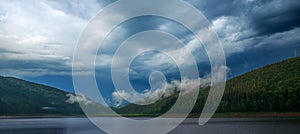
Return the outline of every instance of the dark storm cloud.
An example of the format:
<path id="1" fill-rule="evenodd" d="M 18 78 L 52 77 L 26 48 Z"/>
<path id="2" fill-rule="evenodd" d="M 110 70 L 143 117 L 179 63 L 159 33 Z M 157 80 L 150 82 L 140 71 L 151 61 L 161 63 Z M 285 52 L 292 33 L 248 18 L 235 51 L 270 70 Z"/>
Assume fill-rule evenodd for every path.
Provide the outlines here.
<path id="1" fill-rule="evenodd" d="M 75 42 L 80 32 L 91 17 L 97 13 L 100 9 L 114 0 L 92 0 L 83 2 L 78 0 L 69 1 L 55 0 L 48 0 L 48 1 L 28 3 L 20 1 L 21 5 L 17 8 L 18 5 L 10 2 L 0 1 L 0 8 L 11 7 L 4 10 L 0 10 L 0 38 L 1 42 L 0 47 L 0 62 L 1 74 L 12 74 L 19 72 L 20 76 L 26 72 L 25 76 L 30 75 L 30 72 L 43 72 L 39 75 L 58 75 L 62 72 L 71 74 L 71 62 L 72 52 L 66 51 L 73 49 Z M 229 65 L 232 69 L 233 75 L 276 61 L 290 57 L 294 49 L 300 50 L 298 45 L 300 40 L 299 36 L 300 32 L 300 18 L 298 14 L 300 11 L 300 2 L 297 0 L 185 0 L 198 8 L 213 23 L 218 27 L 217 31 L 220 38 L 223 42 Z M 140 32 L 144 30 L 157 29 L 164 29 L 168 32 L 174 33 L 180 38 L 184 38 L 190 36 L 188 32 L 168 20 L 164 20 L 160 18 L 148 16 L 131 21 L 128 25 L 124 24 L 116 34 L 125 40 L 128 34 Z M 112 45 L 117 44 L 121 44 L 116 41 L 116 36 L 112 34 L 112 39 L 107 48 L 102 49 L 108 55 L 98 58 L 105 63 L 107 57 L 109 61 Z M 100 70 L 96 70 L 99 77 L 106 78 L 105 74 L 110 75 L 110 71 L 102 69 L 106 67 L 106 63 Z M 198 64 L 201 72 L 205 73 L 210 69 L 205 63 Z M 202 51 L 197 51 L 196 57 L 200 59 L 207 57 Z M 144 69 L 142 63 L 138 62 L 135 68 Z M 139 76 L 145 76 L 142 72 L 136 69 Z M 48 28 L 54 25 L 58 28 Z M 45 42 L 55 42 L 53 43 L 43 43 Z M 188 42 L 191 38 L 187 38 Z M 163 68 L 165 66 L 158 66 Z M 11 73 L 8 71 L 15 71 Z M 33 35 L 30 34 L 34 31 Z"/>
<path id="2" fill-rule="evenodd" d="M 236 43 L 236 47 L 244 46 L 249 49 L 255 46 L 261 46 L 266 45 L 269 47 L 275 46 L 296 45 L 300 39 L 296 36 L 300 31 L 296 29 L 300 26 L 300 2 L 295 0 L 250 0 L 246 1 L 236 0 L 222 0 L 224 1 L 214 0 L 197 1 L 195 0 L 186 0 L 195 6 L 212 22 L 214 22 L 222 19 L 226 21 L 221 22 L 222 28 L 217 31 L 219 35 L 223 40 L 228 40 L 232 34 L 239 35 L 234 39 L 229 41 L 228 44 L 232 44 Z M 239 29 L 237 30 L 226 30 L 229 28 L 234 29 Z M 264 47 L 260 48 L 263 49 Z"/>
<path id="3" fill-rule="evenodd" d="M 240 9 L 240 8 L 245 5 L 240 4 L 240 0 L 237 1 L 233 0 L 187 0 L 185 1 L 195 6 L 202 12 L 203 12 L 206 17 L 211 20 L 214 19 L 215 19 L 221 16 L 229 16 L 236 15 L 237 13 L 236 11 Z"/>
<path id="4" fill-rule="evenodd" d="M 255 0 L 251 1 L 231 0 L 207 0 L 203 1 L 195 0 L 186 0 L 190 3 L 197 7 L 201 11 L 202 11 L 207 18 L 212 21 L 220 17 L 225 16 L 234 16 L 245 20 L 248 24 L 248 29 L 252 29 L 257 32 L 254 36 L 266 35 L 281 32 L 287 31 L 300 26 L 300 14 L 299 16 L 300 8 L 300 2 L 296 0 Z"/>
<path id="5" fill-rule="evenodd" d="M 197 7 L 217 28 L 216 30 L 224 46 L 228 65 L 231 69 L 230 77 L 249 71 L 253 70 L 253 69 L 291 57 L 298 55 L 300 48 L 300 40 L 299 36 L 300 32 L 300 1 L 294 0 L 219 0 L 185 0 Z"/>
<path id="6" fill-rule="evenodd" d="M 0 60 L 1 75 L 18 76 L 39 76 L 47 74 L 54 74 L 69 75 L 71 71 L 71 69 L 67 63 L 67 60 L 63 59 L 56 58 L 54 59 L 43 57 L 46 59 L 43 59 L 42 57 L 34 59 L 27 58 L 31 56 L 29 56 L 23 53 L 11 51 L 3 49 L 0 49 L 0 57 L 2 57 Z M 20 58 L 15 58 L 18 57 Z M 26 59 L 21 59 L 24 58 Z"/>
<path id="7" fill-rule="evenodd" d="M 254 29 L 256 30 L 258 35 L 266 35 L 291 30 L 295 28 L 300 26 L 300 18 L 299 14 L 300 10 L 300 3 L 299 1 L 291 0 L 280 1 L 276 0 L 278 1 L 272 1 L 262 4 L 258 5 L 254 5 L 250 11 L 252 11 L 248 14 L 249 18 L 250 26 Z"/>

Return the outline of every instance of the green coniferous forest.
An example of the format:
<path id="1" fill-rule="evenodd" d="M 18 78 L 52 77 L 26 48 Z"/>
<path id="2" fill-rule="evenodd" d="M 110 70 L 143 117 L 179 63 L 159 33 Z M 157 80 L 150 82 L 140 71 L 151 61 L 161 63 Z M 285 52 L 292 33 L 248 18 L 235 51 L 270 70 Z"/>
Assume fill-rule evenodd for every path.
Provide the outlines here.
<path id="1" fill-rule="evenodd" d="M 261 68 L 233 78 L 227 81 L 225 92 L 217 112 L 221 113 L 232 112 L 268 112 L 272 111 L 277 112 L 300 111 L 300 57 L 297 57 L 263 67 Z M 78 115 L 82 115 L 82 111 L 78 103 L 71 104 L 66 102 L 68 98 L 65 94 L 71 94 L 61 90 L 38 84 L 33 83 L 10 77 L 4 77 L 0 76 L 0 115 Z M 159 115 L 169 110 L 176 101 L 178 96 L 178 93 L 171 96 L 164 98 L 153 104 L 145 106 L 140 106 L 132 104 L 119 108 L 113 108 L 117 112 L 125 115 L 127 114 L 148 116 L 155 115 Z M 201 89 L 195 106 L 191 114 L 200 114 L 204 105 L 209 91 L 209 87 Z"/>
<path id="2" fill-rule="evenodd" d="M 61 90 L 46 86 L 29 82 L 22 80 L 10 77 L 0 77 L 0 115 L 33 115 L 54 114 L 65 115 L 82 114 L 82 111 L 78 103 L 70 104 L 65 101 L 69 98 L 65 95 L 68 93 Z"/>
<path id="3" fill-rule="evenodd" d="M 300 111 L 300 57 L 297 57 L 263 67 L 259 69 L 255 70 L 234 78 L 227 81 L 226 86 L 225 92 L 222 99 L 217 111 L 221 113 L 228 112 L 268 112 L 272 111 L 276 112 L 295 111 Z M 173 96 L 165 98 L 161 100 L 156 103 L 146 106 L 140 106 L 133 104 L 127 106 L 116 110 L 117 112 L 127 114 L 144 114 L 149 115 L 153 114 L 158 115 L 165 112 L 170 109 L 175 102 L 178 96 L 178 94 L 173 95 Z M 191 114 L 197 114 L 201 112 L 206 100 L 209 91 L 209 87 L 201 89 L 195 106 Z"/>

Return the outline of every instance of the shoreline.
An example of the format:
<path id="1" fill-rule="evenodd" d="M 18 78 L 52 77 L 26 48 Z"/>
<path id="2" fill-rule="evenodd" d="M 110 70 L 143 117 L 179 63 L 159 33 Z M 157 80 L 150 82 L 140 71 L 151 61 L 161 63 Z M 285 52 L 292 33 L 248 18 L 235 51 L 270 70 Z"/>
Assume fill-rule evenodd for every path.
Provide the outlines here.
<path id="1" fill-rule="evenodd" d="M 251 118 L 259 118 L 266 117 L 264 118 L 268 117 L 272 118 L 281 117 L 300 117 L 300 112 L 243 112 L 245 113 L 241 112 L 230 112 L 228 113 L 218 113 L 214 114 L 213 118 L 220 118 L 224 117 L 229 118 L 240 118 L 244 117 Z"/>
<path id="2" fill-rule="evenodd" d="M 298 112 L 237 112 L 219 113 L 215 113 L 212 118 L 300 118 L 300 111 Z M 41 118 L 87 118 L 87 116 L 83 115 L 14 115 L 8 115 L 6 116 L 0 116 L 0 119 L 30 119 L 34 118 L 38 119 Z M 152 114 L 154 115 L 148 114 L 121 114 L 121 116 L 129 118 L 143 118 L 158 117 L 159 115 Z M 191 114 L 186 118 L 199 118 L 200 116 L 200 114 Z M 94 117 L 115 117 L 117 116 L 105 115 L 95 115 Z M 174 115 L 174 118 L 176 118 L 176 115 Z"/>

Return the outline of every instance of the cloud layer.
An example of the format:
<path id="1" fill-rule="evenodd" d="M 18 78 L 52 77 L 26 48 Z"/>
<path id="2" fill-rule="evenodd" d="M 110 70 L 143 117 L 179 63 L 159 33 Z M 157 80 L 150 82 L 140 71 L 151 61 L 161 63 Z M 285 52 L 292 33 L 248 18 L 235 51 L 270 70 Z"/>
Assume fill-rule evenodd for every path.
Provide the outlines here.
<path id="1" fill-rule="evenodd" d="M 2 0 L 0 3 L 0 74 L 21 77 L 30 77 L 34 80 L 41 76 L 57 76 L 57 81 L 71 75 L 73 51 L 77 40 L 81 32 L 92 17 L 96 15 L 103 7 L 113 2 L 113 0 L 90 0 L 86 1 L 74 0 L 44 0 L 40 1 L 30 0 L 26 1 L 16 0 Z M 300 50 L 300 17 L 298 14 L 300 11 L 300 2 L 292 0 L 190 0 L 184 0 L 199 9 L 208 19 L 212 24 L 208 27 L 217 33 L 224 49 L 228 65 L 231 70 L 231 75 L 233 76 L 269 63 L 295 56 L 299 56 Z M 209 60 L 207 53 L 218 54 L 213 51 L 206 51 L 204 47 L 198 42 L 189 30 L 177 23 L 164 18 L 149 16 L 144 16 L 129 20 L 119 25 L 111 34 L 104 43 L 102 48 L 98 53 L 96 63 L 96 77 L 106 86 L 107 94 L 111 95 L 111 90 L 114 90 L 113 84 L 107 81 L 111 80 L 110 75 L 110 67 L 113 56 L 119 45 L 129 37 L 139 32 L 150 30 L 159 30 L 170 33 L 180 39 L 192 53 L 198 65 L 200 72 L 203 77 L 210 73 Z M 132 81 L 138 81 L 132 85 L 147 85 L 139 82 L 147 82 L 149 76 L 152 71 L 161 71 L 166 74 L 169 85 L 176 82 L 179 76 L 177 67 L 173 60 L 169 57 L 161 53 L 153 52 L 149 52 L 141 55 L 134 60 L 130 69 L 130 76 Z M 80 70 L 75 70 L 77 75 L 84 75 L 91 74 L 93 70 L 85 68 L 86 66 L 85 60 L 95 55 L 93 46 L 86 46 L 80 62 L 74 64 L 81 67 Z M 161 48 L 175 55 L 176 59 L 180 60 L 182 64 L 187 64 L 191 61 L 186 59 L 186 54 L 182 48 L 169 47 L 168 42 L 161 41 Z M 135 47 L 128 48 L 128 53 L 148 48 L 154 38 L 145 38 L 129 42 Z M 175 11 L 181 17 L 193 18 L 188 12 L 168 7 L 171 11 Z M 109 17 L 113 18 L 126 16 L 125 12 L 114 11 Z M 122 67 L 121 61 L 126 60 L 126 55 L 120 59 L 119 70 L 126 69 Z M 102 28 L 98 28 L 95 34 L 104 35 Z M 156 90 L 157 93 L 151 92 L 145 92 L 145 94 L 161 94 L 163 90 Z M 200 29 L 197 34 L 205 36 Z M 92 43 L 96 40 L 92 38 L 88 41 Z M 147 88 L 143 87 L 139 87 L 142 91 Z M 102 22 L 105 24 L 110 24 L 110 22 Z M 116 100 L 121 100 L 115 96 Z"/>
<path id="2" fill-rule="evenodd" d="M 175 94 L 175 93 L 179 93 L 186 94 L 199 89 L 199 88 L 208 86 L 213 85 L 219 82 L 218 79 L 222 79 L 227 74 L 224 74 L 223 70 L 228 73 L 231 72 L 229 68 L 225 66 L 218 66 L 216 67 L 218 71 L 217 73 L 216 71 L 214 76 L 210 73 L 201 78 L 197 79 L 188 79 L 184 78 L 181 80 L 174 80 L 170 82 L 163 86 L 161 86 L 153 90 L 146 89 L 142 91 L 144 92 L 139 94 L 134 94 L 126 92 L 126 90 L 122 90 L 114 91 L 112 94 L 112 105 L 116 107 L 122 106 L 122 105 L 127 103 L 128 101 L 136 104 L 143 105 L 148 105 L 153 103 L 163 98 L 165 98 Z M 130 98 L 130 101 L 125 99 Z"/>
<path id="3" fill-rule="evenodd" d="M 112 1 L 106 0 L 99 1 L 95 0 L 90 0 L 85 2 L 79 1 L 58 1 L 54 0 L 36 1 L 0 1 L 0 38 L 1 42 L 0 49 L 2 74 L 23 76 L 30 75 L 45 75 L 50 74 L 65 75 L 70 73 L 71 62 L 73 50 L 78 36 L 91 17 L 95 15 L 99 10 Z M 235 0 L 225 0 L 221 2 L 216 0 L 199 1 L 193 0 L 187 0 L 185 1 L 193 5 L 203 12 L 212 23 L 211 28 L 217 32 L 223 44 L 227 58 L 237 53 L 241 53 L 253 48 L 262 49 L 266 46 L 278 48 L 279 47 L 294 46 L 299 43 L 298 30 L 300 19 L 299 15 L 297 14 L 300 10 L 300 6 L 299 2 L 292 0 L 247 0 L 243 1 Z M 175 33 L 187 33 L 181 36 L 182 40 L 186 40 L 189 45 L 194 42 L 188 32 L 174 23 L 168 21 L 154 20 L 152 22 L 157 29 L 164 30 L 171 30 Z M 129 24 L 128 26 L 121 26 L 117 33 L 122 33 L 125 38 L 127 33 L 135 29 L 139 31 L 147 29 L 146 23 L 143 23 L 143 19 L 140 19 L 135 22 L 139 22 L 142 28 L 135 27 Z M 99 56 L 99 62 L 97 62 L 99 67 L 104 67 L 109 65 L 109 61 L 112 57 L 111 53 Z M 109 47 L 118 43 L 112 37 Z M 204 55 L 203 59 L 208 58 Z M 192 48 L 194 51 L 198 48 Z M 157 54 L 156 57 L 161 57 Z"/>

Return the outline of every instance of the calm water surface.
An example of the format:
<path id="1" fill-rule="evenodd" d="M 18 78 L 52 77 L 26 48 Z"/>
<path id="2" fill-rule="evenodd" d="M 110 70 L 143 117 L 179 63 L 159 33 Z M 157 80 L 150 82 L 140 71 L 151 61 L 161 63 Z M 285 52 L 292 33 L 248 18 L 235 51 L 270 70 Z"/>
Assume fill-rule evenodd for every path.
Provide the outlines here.
<path id="1" fill-rule="evenodd" d="M 206 125 L 199 127 L 197 123 L 198 119 L 187 119 L 177 128 L 170 132 L 170 134 L 222 134 L 272 134 L 300 134 L 300 118 L 214 118 L 209 121 Z M 106 134 L 100 130 L 95 126 L 86 118 L 39 118 L 35 119 L 0 119 L 0 134 Z M 114 118 L 114 122 L 119 119 Z M 106 120 L 110 120 L 108 117 Z"/>

